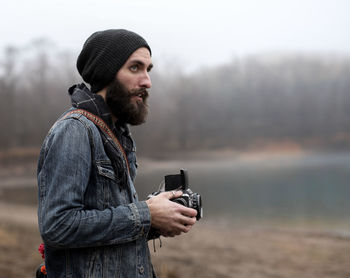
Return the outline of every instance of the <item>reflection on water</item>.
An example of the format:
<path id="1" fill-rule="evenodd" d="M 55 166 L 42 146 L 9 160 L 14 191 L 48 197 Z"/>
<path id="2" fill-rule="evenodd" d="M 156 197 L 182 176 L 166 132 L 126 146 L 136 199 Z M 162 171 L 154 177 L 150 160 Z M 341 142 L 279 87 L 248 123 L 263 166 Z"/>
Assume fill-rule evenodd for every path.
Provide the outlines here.
<path id="1" fill-rule="evenodd" d="M 168 174 L 178 174 L 180 168 L 187 168 L 189 172 L 190 188 L 202 195 L 204 211 L 204 218 L 209 219 L 222 217 L 238 224 L 245 222 L 252 224 L 261 223 L 271 225 L 292 225 L 297 227 L 320 228 L 331 230 L 350 232 L 350 181 L 350 153 L 327 154 L 272 155 L 250 156 L 236 156 L 231 158 L 195 161 L 167 161 L 159 162 L 140 160 L 140 165 L 136 182 L 136 186 L 140 199 L 145 199 L 148 194 L 157 190 L 164 176 Z M 34 179 L 23 180 L 18 177 L 10 177 L 9 179 L 0 181 L 0 200 L 4 201 L 37 206 L 37 192 Z"/>
<path id="2" fill-rule="evenodd" d="M 164 175 L 168 174 L 177 173 L 179 168 L 183 167 L 188 169 L 191 188 L 202 195 L 203 199 L 205 217 L 210 218 L 221 216 L 236 221 L 244 221 L 275 222 L 301 226 L 308 226 L 312 225 L 324 227 L 331 229 L 345 229 L 350 231 L 350 203 L 349 199 L 350 193 L 350 153 L 336 154 L 314 154 L 291 156 L 276 156 L 248 157 L 241 159 L 222 160 L 195 162 L 179 162 L 169 165 L 165 163 L 146 171 L 140 169 L 136 184 L 141 199 L 145 198 L 149 192 L 157 190 L 159 183 Z"/>

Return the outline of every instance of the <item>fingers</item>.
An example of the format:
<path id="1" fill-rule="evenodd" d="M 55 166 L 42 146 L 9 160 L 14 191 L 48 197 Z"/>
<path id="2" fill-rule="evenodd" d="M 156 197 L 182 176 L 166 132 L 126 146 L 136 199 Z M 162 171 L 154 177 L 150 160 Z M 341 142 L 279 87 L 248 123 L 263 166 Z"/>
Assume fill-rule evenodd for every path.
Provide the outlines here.
<path id="1" fill-rule="evenodd" d="M 173 190 L 175 191 L 169 191 L 163 192 L 160 194 L 158 195 L 162 195 L 164 196 L 168 199 L 170 200 L 176 198 L 180 197 L 183 194 L 182 191 L 178 190 Z"/>
<path id="2" fill-rule="evenodd" d="M 168 192 L 163 192 L 147 200 L 146 202 L 150 210 L 151 216 L 151 225 L 158 230 L 159 230 L 162 236 L 171 237 L 179 235 L 182 233 L 187 233 L 192 227 L 196 222 L 197 211 L 191 208 L 186 207 L 170 200 L 181 197 L 183 191 L 166 191 Z"/>
<path id="3" fill-rule="evenodd" d="M 172 206 L 176 206 L 176 211 L 180 213 L 185 216 L 192 218 L 192 217 L 196 217 L 197 213 L 197 212 L 195 209 L 189 208 L 175 202 L 176 203 L 172 203 Z M 165 197 L 166 199 L 170 200 L 181 197 L 183 193 L 181 190 L 178 190 L 174 191 L 169 191 L 163 192 L 156 196 L 156 197 L 161 198 Z"/>
<path id="4" fill-rule="evenodd" d="M 195 209 L 186 207 L 182 205 L 179 205 L 178 210 L 178 212 L 182 214 L 182 215 L 188 217 L 186 218 L 191 218 L 196 217 L 197 213 L 197 211 Z"/>
<path id="5" fill-rule="evenodd" d="M 188 233 L 191 229 L 193 225 L 179 225 L 169 231 L 160 231 L 160 234 L 165 237 L 172 237 L 180 235 L 182 233 Z"/>
<path id="6" fill-rule="evenodd" d="M 191 218 L 186 216 L 182 216 L 181 219 L 178 220 L 178 222 L 185 226 L 192 226 L 196 223 L 196 219 L 195 217 L 191 217 Z"/>
<path id="7" fill-rule="evenodd" d="M 197 211 L 191 208 L 186 207 L 180 204 L 179 209 L 181 209 L 180 213 L 186 216 L 190 217 L 194 217 L 197 215 Z M 181 197 L 183 193 L 181 190 L 177 190 L 175 191 L 167 191 L 163 193 L 161 194 L 163 194 L 170 200 Z"/>
<path id="8" fill-rule="evenodd" d="M 189 232 L 192 227 L 196 222 L 196 218 L 189 218 L 187 217 L 180 221 L 180 222 L 178 226 L 178 228 L 181 232 L 185 233 Z"/>
<path id="9" fill-rule="evenodd" d="M 190 231 L 192 227 L 196 222 L 196 218 L 190 218 L 183 216 L 182 216 L 175 220 L 172 227 L 170 230 L 165 230 L 161 231 L 161 235 L 171 237 L 179 235 L 182 233 L 186 233 Z"/>

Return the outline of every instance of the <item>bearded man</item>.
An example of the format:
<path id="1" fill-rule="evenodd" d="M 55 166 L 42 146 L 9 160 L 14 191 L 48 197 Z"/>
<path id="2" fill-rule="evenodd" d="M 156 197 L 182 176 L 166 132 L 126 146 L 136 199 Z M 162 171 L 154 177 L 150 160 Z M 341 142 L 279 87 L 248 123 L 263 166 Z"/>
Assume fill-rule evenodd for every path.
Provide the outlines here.
<path id="1" fill-rule="evenodd" d="M 45 264 L 48 277 L 154 277 L 147 241 L 152 238 L 152 234 L 172 237 L 188 232 L 195 223 L 196 210 L 182 206 L 169 200 L 182 196 L 180 191 L 164 192 L 146 201 L 139 201 L 133 184 L 137 167 L 134 142 L 129 131 L 128 125 L 138 125 L 145 122 L 148 110 L 147 100 L 151 83 L 149 73 L 152 68 L 151 49 L 145 40 L 134 32 L 118 29 L 112 29 L 94 33 L 87 39 L 77 60 L 77 68 L 84 81 L 90 85 L 90 89 L 84 84 L 73 85 L 69 90 L 72 107 L 62 115 L 50 130 L 42 146 L 38 166 L 39 207 L 38 211 L 39 229 L 45 245 Z"/>

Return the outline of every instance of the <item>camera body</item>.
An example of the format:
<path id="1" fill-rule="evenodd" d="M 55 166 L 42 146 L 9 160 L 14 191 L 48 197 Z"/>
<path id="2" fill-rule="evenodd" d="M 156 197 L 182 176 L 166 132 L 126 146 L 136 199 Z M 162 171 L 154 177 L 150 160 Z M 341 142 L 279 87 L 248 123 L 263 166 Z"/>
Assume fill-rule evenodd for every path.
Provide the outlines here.
<path id="1" fill-rule="evenodd" d="M 201 196 L 197 193 L 192 192 L 189 188 L 188 181 L 188 173 L 186 169 L 181 169 L 180 174 L 174 175 L 166 175 L 164 181 L 165 179 L 165 191 L 182 190 L 183 194 L 179 197 L 171 200 L 172 201 L 180 204 L 187 207 L 197 210 L 197 214 L 196 219 L 198 220 L 203 217 L 203 213 Z M 148 199 L 161 193 L 163 191 L 159 191 L 149 194 Z"/>
<path id="2" fill-rule="evenodd" d="M 198 220 L 202 218 L 203 217 L 203 213 L 201 197 L 198 193 L 194 193 L 188 188 L 187 190 L 183 190 L 183 192 L 182 196 L 178 197 L 179 198 L 172 199 L 172 201 L 180 204 L 187 207 L 197 210 L 197 214 L 196 219 Z"/>

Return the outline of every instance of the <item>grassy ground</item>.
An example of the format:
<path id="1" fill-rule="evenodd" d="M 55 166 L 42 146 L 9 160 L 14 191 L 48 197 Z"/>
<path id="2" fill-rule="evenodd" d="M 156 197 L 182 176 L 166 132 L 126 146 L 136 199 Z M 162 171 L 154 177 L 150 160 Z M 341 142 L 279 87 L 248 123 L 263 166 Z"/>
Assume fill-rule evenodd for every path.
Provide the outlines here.
<path id="1" fill-rule="evenodd" d="M 215 277 L 302 277 L 306 278 L 317 277 L 350 277 L 350 240 L 347 238 L 314 232 L 291 230 L 284 230 L 272 228 L 261 228 L 235 227 L 223 224 L 208 223 L 198 224 L 191 233 L 180 239 L 170 239 L 163 243 L 164 247 L 159 252 L 154 254 L 154 261 L 159 274 L 165 273 L 160 277 L 200 277 L 204 278 Z"/>
<path id="2" fill-rule="evenodd" d="M 1 220 L 0 229 L 0 277 L 14 278 L 15 277 L 34 277 L 36 268 L 41 262 L 41 257 L 37 250 L 37 248 L 40 242 L 40 237 L 37 231 L 33 226 L 23 225 L 20 223 L 7 223 Z"/>
<path id="3" fill-rule="evenodd" d="M 350 238 L 311 231 L 301 231 L 290 229 L 286 229 L 233 226 L 225 222 L 201 221 L 193 229 L 190 233 L 176 238 L 163 238 L 161 249 L 158 240 L 155 241 L 156 252 L 153 251 L 153 242 L 149 243 L 156 271 L 159 278 L 196 277 L 208 278 L 213 277 L 258 277 L 302 277 L 306 278 L 333 277 L 350 277 Z M 19 210 L 20 216 L 14 207 L 10 206 L 15 216 L 11 219 L 1 214 L 0 237 L 0 277 L 33 277 L 36 267 L 41 263 L 41 257 L 37 250 L 40 239 L 35 223 L 28 221 L 28 216 L 34 212 L 30 207 L 26 212 Z M 6 209 L 6 205 L 2 204 L 1 210 Z M 21 216 L 27 220 L 21 222 Z"/>

